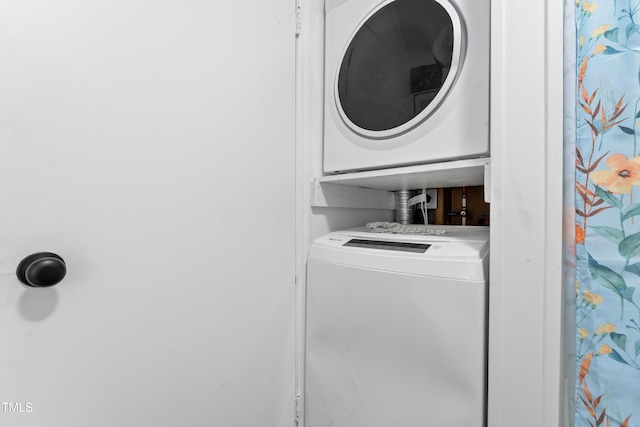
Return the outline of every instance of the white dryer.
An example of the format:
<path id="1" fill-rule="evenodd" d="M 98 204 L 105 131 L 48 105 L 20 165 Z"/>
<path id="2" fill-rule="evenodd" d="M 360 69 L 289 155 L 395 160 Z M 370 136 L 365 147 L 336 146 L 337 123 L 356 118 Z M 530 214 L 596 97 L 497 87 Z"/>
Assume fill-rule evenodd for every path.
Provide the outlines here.
<path id="1" fill-rule="evenodd" d="M 324 169 L 327 173 L 372 169 L 456 159 L 483 157 L 489 155 L 489 66 L 490 0 L 325 0 L 325 78 Z"/>
<path id="2" fill-rule="evenodd" d="M 426 236 L 388 235 L 355 230 L 332 233 L 315 241 L 311 247 L 308 259 L 306 322 L 304 417 L 306 427 L 385 427 L 396 426 L 485 427 L 486 408 L 486 344 L 489 247 L 487 227 L 449 227 L 444 235 Z"/>

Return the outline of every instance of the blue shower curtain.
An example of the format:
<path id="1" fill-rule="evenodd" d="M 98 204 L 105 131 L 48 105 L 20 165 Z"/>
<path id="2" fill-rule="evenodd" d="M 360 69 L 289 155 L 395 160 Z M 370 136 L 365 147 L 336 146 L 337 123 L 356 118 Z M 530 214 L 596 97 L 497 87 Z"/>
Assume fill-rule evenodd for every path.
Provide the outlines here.
<path id="1" fill-rule="evenodd" d="M 565 61 L 570 64 L 572 84 L 566 92 L 568 108 L 565 112 L 567 120 L 565 137 L 567 153 L 573 164 L 567 164 L 566 183 L 571 182 L 572 207 L 570 216 L 573 221 L 571 241 L 567 241 L 565 267 L 570 290 L 567 295 L 573 317 L 572 344 L 567 353 L 571 355 L 574 376 L 569 376 L 569 402 L 571 424 L 577 427 L 628 427 L 640 425 L 640 292 L 635 292 L 640 285 L 640 0 L 604 0 L 598 1 L 570 0 L 567 6 L 572 14 L 572 27 L 565 27 L 573 40 L 565 40 Z"/>

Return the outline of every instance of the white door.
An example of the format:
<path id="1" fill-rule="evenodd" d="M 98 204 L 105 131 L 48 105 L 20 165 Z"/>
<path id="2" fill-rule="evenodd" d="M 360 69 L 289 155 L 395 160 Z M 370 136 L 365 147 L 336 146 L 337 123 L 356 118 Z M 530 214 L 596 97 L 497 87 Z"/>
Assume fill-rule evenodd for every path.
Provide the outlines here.
<path id="1" fill-rule="evenodd" d="M 294 216 L 295 212 L 294 149 L 294 6 L 292 0 L 228 2 L 209 0 L 12 1 L 0 0 L 0 426 L 213 426 L 264 427 L 293 425 L 294 363 Z M 55 252 L 66 261 L 67 276 L 57 285 L 43 289 L 23 286 L 14 273 L 19 262 L 28 255 L 43 251 Z"/>

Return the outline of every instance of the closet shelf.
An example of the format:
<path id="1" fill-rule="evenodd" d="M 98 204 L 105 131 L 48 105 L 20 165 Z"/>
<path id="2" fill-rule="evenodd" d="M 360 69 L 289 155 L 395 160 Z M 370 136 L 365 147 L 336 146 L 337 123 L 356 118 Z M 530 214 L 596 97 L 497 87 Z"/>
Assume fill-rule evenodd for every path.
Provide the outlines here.
<path id="1" fill-rule="evenodd" d="M 468 186 L 485 184 L 485 171 L 490 163 L 490 158 L 483 158 L 462 160 L 378 170 L 324 176 L 315 179 L 320 183 L 330 183 L 368 188 L 388 191 L 405 190 L 424 188 L 438 188 Z"/>
<path id="2" fill-rule="evenodd" d="M 394 191 L 427 188 L 440 188 L 485 185 L 485 199 L 489 203 L 490 185 L 490 157 L 482 158 L 461 160 L 396 168 L 324 176 L 313 179 L 313 191 L 312 206 L 365 208 L 394 209 Z"/>

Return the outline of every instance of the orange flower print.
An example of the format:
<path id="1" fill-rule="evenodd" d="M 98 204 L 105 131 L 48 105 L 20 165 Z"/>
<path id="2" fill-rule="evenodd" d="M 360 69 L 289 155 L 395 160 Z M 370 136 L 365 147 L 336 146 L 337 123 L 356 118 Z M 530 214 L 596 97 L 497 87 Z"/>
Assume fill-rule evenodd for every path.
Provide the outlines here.
<path id="1" fill-rule="evenodd" d="M 608 24 L 604 24 L 594 30 L 592 34 L 591 38 L 594 38 L 603 34 L 608 30 L 609 26 Z"/>
<path id="2" fill-rule="evenodd" d="M 578 88 L 582 88 L 582 83 L 584 79 L 587 68 L 589 57 L 587 56 L 581 64 L 578 79 Z"/>
<path id="3" fill-rule="evenodd" d="M 576 224 L 575 225 L 575 243 L 578 244 L 584 244 L 585 242 L 585 231 L 580 225 Z"/>
<path id="4" fill-rule="evenodd" d="M 608 323 L 607 322 L 605 326 L 600 324 L 597 329 L 595 334 L 598 335 L 604 333 L 604 334 L 608 334 L 615 331 L 616 330 L 616 326 L 612 324 Z"/>
<path id="5" fill-rule="evenodd" d="M 602 344 L 598 352 L 598 356 L 599 355 L 609 354 L 613 352 L 612 348 L 608 345 L 606 344 Z"/>
<path id="6" fill-rule="evenodd" d="M 595 185 L 605 187 L 610 193 L 619 194 L 629 193 L 633 185 L 640 185 L 640 155 L 628 160 L 626 156 L 620 154 L 615 154 L 606 158 L 606 164 L 611 170 L 602 170 L 591 172 L 591 178 Z"/>
<path id="7" fill-rule="evenodd" d="M 584 339 L 588 337 L 589 333 L 586 329 L 582 328 L 579 328 L 579 337 L 580 341 L 584 341 Z"/>
<path id="8" fill-rule="evenodd" d="M 590 368 L 591 362 L 594 355 L 593 353 L 589 353 L 584 359 L 581 364 L 580 366 L 579 379 L 580 386 L 583 382 Z"/>
<path id="9" fill-rule="evenodd" d="M 598 5 L 594 3 L 590 3 L 586 1 L 584 1 L 582 5 L 582 9 L 586 12 L 590 14 L 592 14 L 598 6 Z"/>
<path id="10" fill-rule="evenodd" d="M 584 300 L 594 305 L 594 306 L 598 306 L 604 299 L 603 297 L 596 294 L 588 290 L 585 290 L 583 296 Z M 616 326 L 610 325 L 614 327 L 614 331 Z M 606 324 L 609 325 L 611 324 Z"/>

